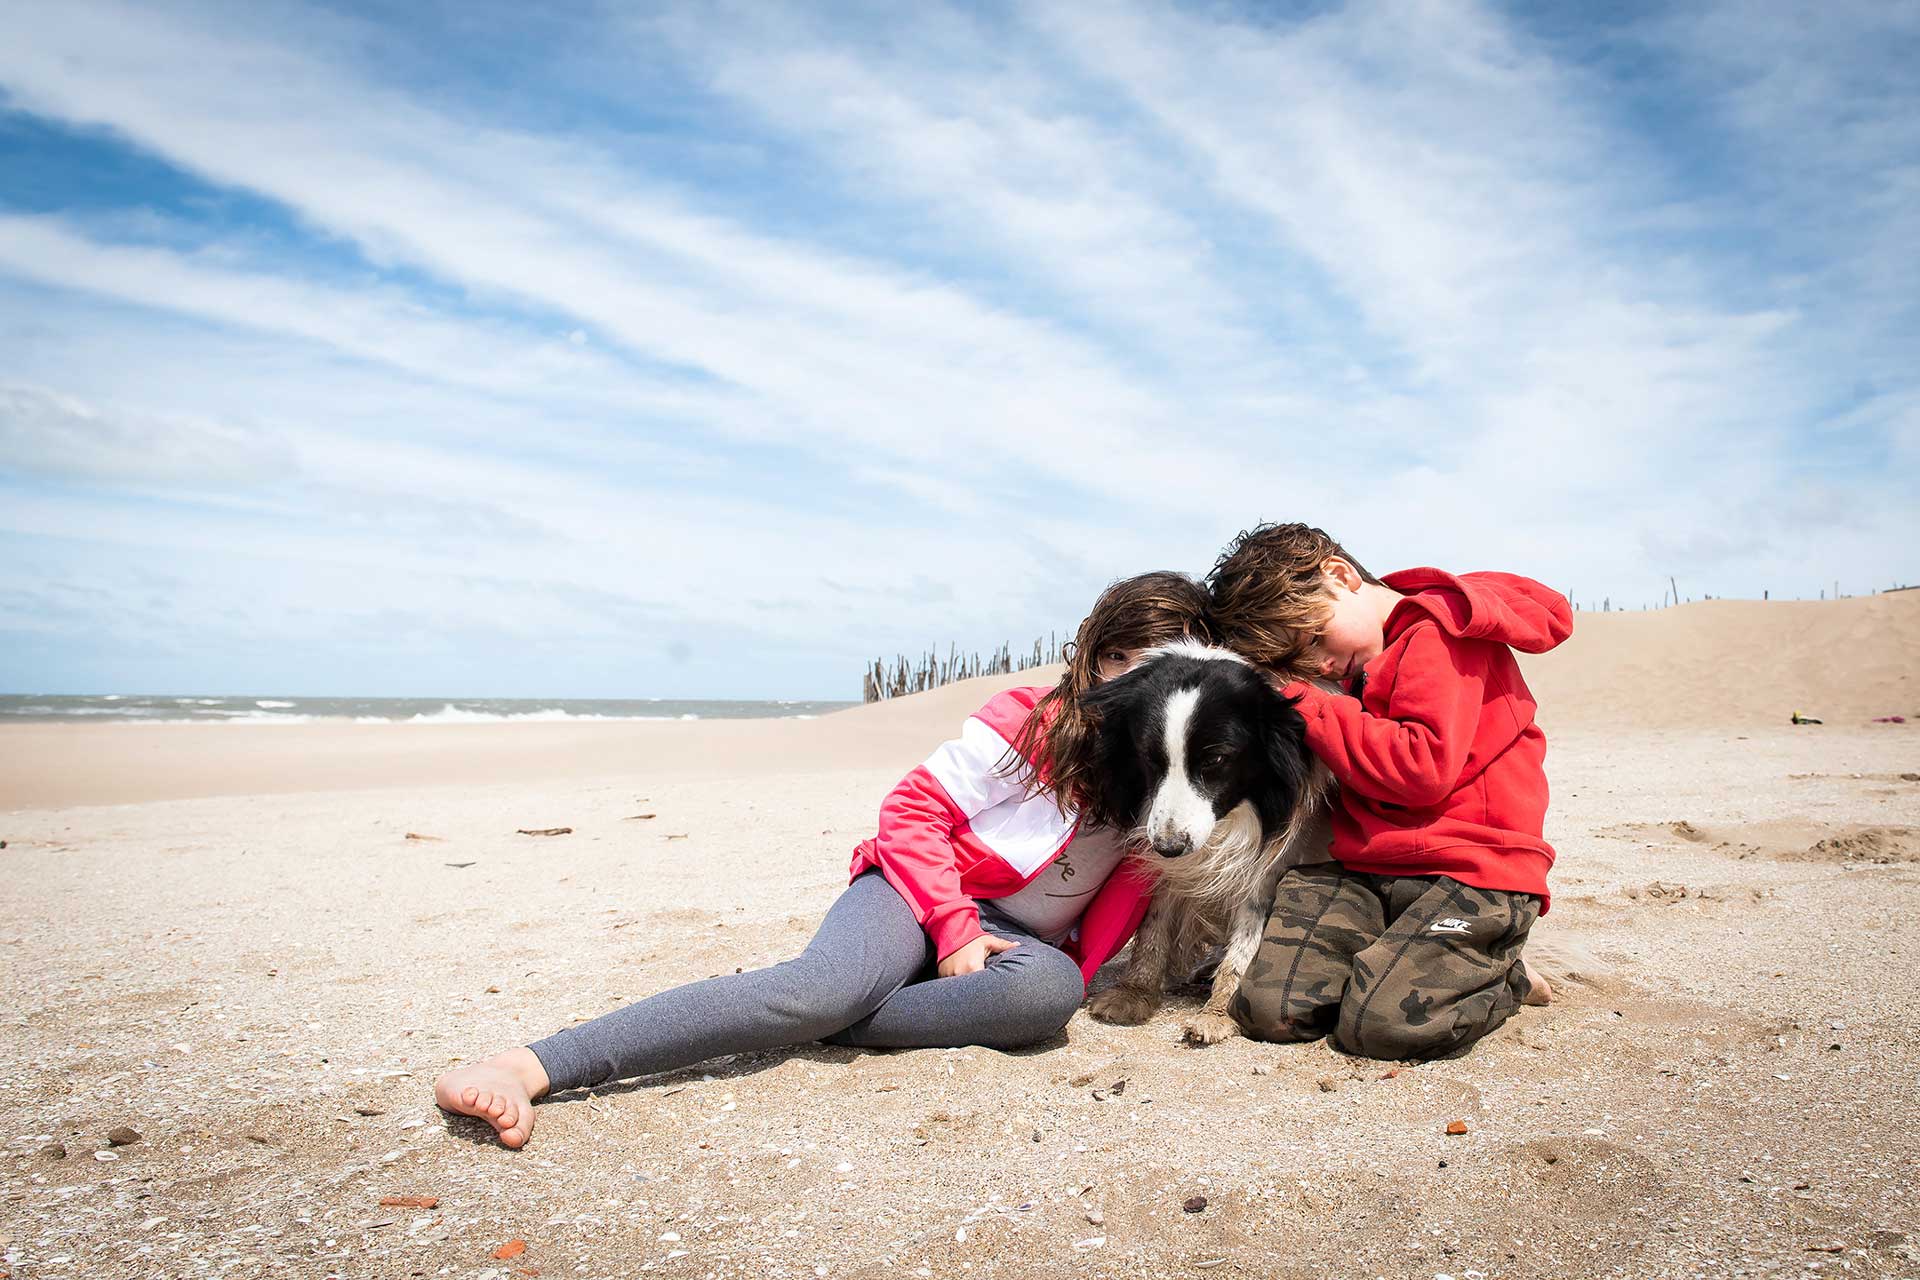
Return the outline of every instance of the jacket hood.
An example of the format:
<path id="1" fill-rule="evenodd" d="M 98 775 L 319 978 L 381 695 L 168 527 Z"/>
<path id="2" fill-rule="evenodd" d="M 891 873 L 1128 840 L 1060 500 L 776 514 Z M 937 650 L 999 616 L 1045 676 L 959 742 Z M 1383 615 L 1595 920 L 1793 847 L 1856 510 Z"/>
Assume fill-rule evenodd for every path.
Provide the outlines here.
<path id="1" fill-rule="evenodd" d="M 1384 630 L 1390 639 L 1422 615 L 1433 618 L 1444 631 L 1458 638 L 1491 640 L 1526 653 L 1544 653 L 1567 639 L 1572 630 L 1572 612 L 1566 597 L 1529 577 L 1497 572 L 1476 572 L 1456 576 L 1424 566 L 1390 574 L 1381 579 L 1384 584 L 1408 597 L 1395 606 Z"/>

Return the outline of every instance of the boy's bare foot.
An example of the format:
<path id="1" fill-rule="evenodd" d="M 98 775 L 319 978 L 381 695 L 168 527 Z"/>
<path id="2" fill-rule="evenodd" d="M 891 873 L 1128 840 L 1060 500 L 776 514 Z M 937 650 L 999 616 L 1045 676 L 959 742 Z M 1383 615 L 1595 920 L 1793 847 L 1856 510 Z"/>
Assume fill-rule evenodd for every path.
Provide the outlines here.
<path id="1" fill-rule="evenodd" d="M 1545 977 L 1523 958 L 1522 963 L 1524 972 L 1529 981 L 1530 987 L 1528 993 L 1522 1000 L 1523 1005 L 1544 1006 L 1550 1004 L 1552 997 L 1552 989 Z"/>
<path id="2" fill-rule="evenodd" d="M 533 1101 L 548 1092 L 549 1080 L 537 1057 L 528 1049 L 521 1046 L 472 1065 L 451 1070 L 438 1077 L 434 1090 L 436 1103 L 445 1111 L 482 1118 L 494 1127 L 503 1145 L 510 1148 L 521 1148 L 529 1138 L 534 1124 Z"/>

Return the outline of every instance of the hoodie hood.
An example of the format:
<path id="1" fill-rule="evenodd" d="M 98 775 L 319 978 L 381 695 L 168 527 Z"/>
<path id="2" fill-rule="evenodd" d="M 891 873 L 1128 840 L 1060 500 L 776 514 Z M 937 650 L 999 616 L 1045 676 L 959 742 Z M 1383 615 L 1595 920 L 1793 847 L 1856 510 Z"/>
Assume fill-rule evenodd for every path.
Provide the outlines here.
<path id="1" fill-rule="evenodd" d="M 1566 640 L 1572 631 L 1572 611 L 1566 597 L 1531 578 L 1499 572 L 1480 572 L 1455 575 L 1423 566 L 1386 575 L 1381 582 L 1406 597 L 1392 610 L 1384 630 L 1388 642 L 1421 617 L 1431 617 L 1446 633 L 1459 638 L 1495 641 L 1525 653 L 1544 653 Z"/>

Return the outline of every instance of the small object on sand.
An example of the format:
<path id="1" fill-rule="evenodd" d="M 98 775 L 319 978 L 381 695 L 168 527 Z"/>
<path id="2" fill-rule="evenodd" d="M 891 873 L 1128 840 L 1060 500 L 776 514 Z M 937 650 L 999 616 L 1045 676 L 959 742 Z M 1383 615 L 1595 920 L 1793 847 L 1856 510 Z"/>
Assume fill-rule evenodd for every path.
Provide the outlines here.
<path id="1" fill-rule="evenodd" d="M 1465 1135 L 1468 1131 L 1468 1124 L 1463 1120 L 1452 1120 L 1446 1126 L 1445 1132 L 1451 1136 L 1458 1136 Z"/>
<path id="2" fill-rule="evenodd" d="M 1872 718 L 1874 723 L 1881 723 L 1904 724 L 1907 719 L 1903 716 L 1898 714 Z"/>
<path id="3" fill-rule="evenodd" d="M 1114 1082 L 1109 1091 L 1114 1096 L 1119 1096 L 1124 1094 L 1127 1084 L 1127 1080 L 1123 1078 Z"/>
<path id="4" fill-rule="evenodd" d="M 1089 1072 L 1073 1076 L 1069 1082 L 1070 1086 L 1076 1088 L 1086 1087 L 1091 1084 L 1095 1077 L 1093 1073 Z"/>
<path id="5" fill-rule="evenodd" d="M 492 1252 L 492 1257 L 497 1260 L 507 1260 L 518 1256 L 526 1250 L 527 1246 L 525 1241 L 521 1239 L 513 1239 L 504 1243 Z"/>
<path id="6" fill-rule="evenodd" d="M 490 985 L 484 990 L 488 994 L 498 994 L 502 990 L 496 985 Z"/>
<path id="7" fill-rule="evenodd" d="M 384 1110 L 379 1108 L 367 1106 L 356 1106 L 354 1109 L 357 1114 L 364 1117 L 372 1117 L 387 1114 Z"/>
<path id="8" fill-rule="evenodd" d="M 1104 1221 L 1104 1215 L 1100 1209 L 1095 1208 L 1087 1211 L 1085 1215 L 1086 1220 L 1089 1224 L 1097 1226 L 1102 1225 Z"/>
<path id="9" fill-rule="evenodd" d="M 1106 1236 L 1095 1236 L 1073 1242 L 1072 1248 L 1079 1252 L 1103 1247 L 1106 1242 Z"/>
<path id="10" fill-rule="evenodd" d="M 117 1147 L 134 1144 L 140 1141 L 142 1136 L 138 1131 L 126 1126 L 118 1126 L 108 1131 L 107 1138 L 110 1144 Z"/>
<path id="11" fill-rule="evenodd" d="M 688 838 L 688 833 L 669 833 L 664 838 L 668 840 L 676 840 Z"/>
<path id="12" fill-rule="evenodd" d="M 1912 772 L 1904 772 L 1899 775 L 1899 780 L 1910 782 L 1920 782 L 1920 773 Z M 0 847 L 5 847 L 1 843 Z"/>
<path id="13" fill-rule="evenodd" d="M 651 812 L 627 815 L 623 820 L 631 821 L 636 820 L 647 820 L 654 819 L 657 815 Z"/>
<path id="14" fill-rule="evenodd" d="M 516 829 L 517 834 L 545 837 L 572 834 L 574 829 L 569 826 L 531 829 Z"/>
<path id="15" fill-rule="evenodd" d="M 466 861 L 464 862 L 451 862 L 442 864 L 450 868 L 463 869 L 476 865 L 476 861 Z"/>
<path id="16" fill-rule="evenodd" d="M 1845 1245 L 1841 1242 L 1826 1243 L 1806 1246 L 1806 1252 L 1827 1253 L 1839 1253 L 1844 1251 Z"/>
<path id="17" fill-rule="evenodd" d="M 438 1197 L 417 1195 L 382 1196 L 378 1202 L 381 1207 L 405 1207 L 423 1209 L 432 1209 L 438 1206 Z"/>
<path id="18" fill-rule="evenodd" d="M 68 1153 L 64 1145 L 54 1142 L 41 1147 L 39 1152 L 41 1156 L 53 1159 L 65 1159 Z"/>
<path id="19" fill-rule="evenodd" d="M 1205 1210 L 1208 1204 L 1207 1197 L 1200 1195 L 1195 1195 L 1184 1200 L 1182 1204 L 1183 1211 L 1189 1214 L 1196 1214 Z"/>
<path id="20" fill-rule="evenodd" d="M 1824 723 L 1822 719 L 1805 716 L 1797 710 L 1792 712 L 1790 722 L 1794 725 L 1820 725 Z"/>
<path id="21" fill-rule="evenodd" d="M 444 842 L 444 838 L 437 836 L 413 832 L 410 831 L 405 833 L 404 838 L 409 841 Z"/>
<path id="22" fill-rule="evenodd" d="M 1337 1083 L 1333 1078 L 1322 1076 L 1317 1081 L 1317 1085 L 1320 1091 L 1326 1093 L 1331 1093 L 1337 1090 Z"/>
<path id="23" fill-rule="evenodd" d="M 1196 1260 L 1193 1265 L 1198 1269 L 1210 1269 L 1224 1264 L 1227 1260 L 1224 1256 L 1215 1258 L 1200 1260 Z"/>
<path id="24" fill-rule="evenodd" d="M 1388 1080 L 1397 1077 L 1400 1073 L 1400 1068 L 1393 1068 L 1381 1074 L 1377 1079 L 1384 1080 Z"/>

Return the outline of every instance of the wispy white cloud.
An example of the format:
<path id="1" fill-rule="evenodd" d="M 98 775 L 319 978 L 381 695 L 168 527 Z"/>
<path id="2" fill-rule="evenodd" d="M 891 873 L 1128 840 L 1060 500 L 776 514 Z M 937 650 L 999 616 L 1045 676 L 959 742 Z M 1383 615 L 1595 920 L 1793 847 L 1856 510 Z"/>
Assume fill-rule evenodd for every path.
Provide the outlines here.
<path id="1" fill-rule="evenodd" d="M 1815 556 L 1866 584 L 1909 573 L 1916 428 L 1914 217 L 1920 95 L 1896 73 L 1902 18 L 1841 6 L 1812 50 L 1727 5 L 1645 23 L 1540 31 L 1491 6 L 1420 3 L 1326 9 L 1297 21 L 1218 8 L 1043 5 L 996 17 L 936 5 L 851 18 L 687 7 L 641 18 L 587 11 L 547 23 L 509 96 L 462 72 L 458 33 L 391 29 L 299 5 L 152 8 L 95 0 L 36 10 L 0 51 L 0 102 L 75 133 L 75 154 L 135 147 L 216 190 L 249 192 L 288 220 L 270 233 L 142 204 L 13 207 L 0 179 L 0 535 L 29 556 L 0 587 L 47 602 L 75 575 L 131 593 L 140 574 L 193 565 L 177 597 L 181 652 L 317 634 L 363 658 L 395 631 L 409 654 L 644 651 L 664 681 L 765 674 L 733 692 L 831 693 L 867 653 L 956 639 L 982 646 L 1065 625 L 1108 577 L 1151 566 L 1203 569 L 1226 536 L 1259 518 L 1306 518 L 1331 526 L 1370 560 L 1519 568 L 1593 598 L 1696 567 L 1718 592 L 1777 590 Z M 658 72 L 671 104 L 637 80 L 579 74 L 617 61 Z M 1724 148 L 1717 175 L 1689 172 L 1688 148 Z M 1622 103 L 1657 102 L 1669 124 L 1653 130 Z M 415 75 L 407 50 L 436 49 L 433 76 Z"/>

